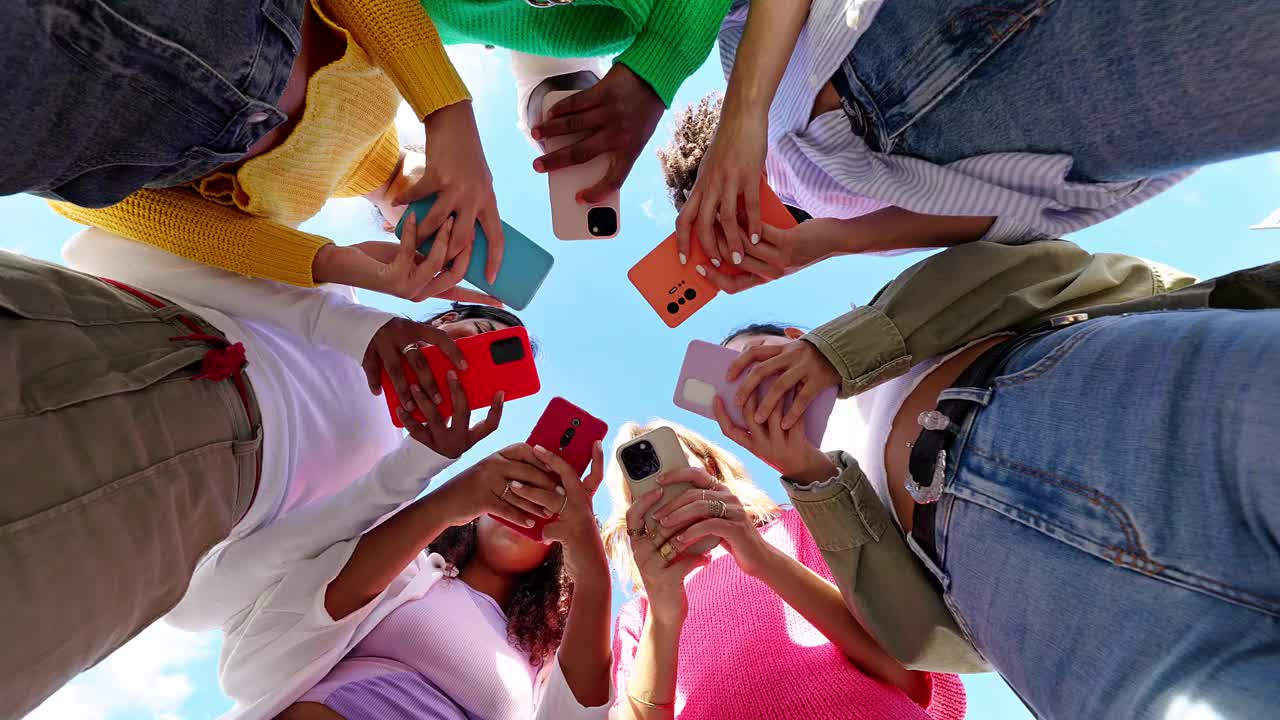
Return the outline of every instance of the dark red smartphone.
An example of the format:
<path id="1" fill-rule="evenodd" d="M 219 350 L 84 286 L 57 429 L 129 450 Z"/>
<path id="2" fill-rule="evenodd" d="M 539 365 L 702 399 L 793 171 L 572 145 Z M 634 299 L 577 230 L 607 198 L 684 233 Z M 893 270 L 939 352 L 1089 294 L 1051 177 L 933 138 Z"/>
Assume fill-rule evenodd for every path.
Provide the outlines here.
<path id="1" fill-rule="evenodd" d="M 564 459 L 580 477 L 585 473 L 591 461 L 593 444 L 605 439 L 608 429 L 607 424 L 579 407 L 560 397 L 553 397 L 534 427 L 527 441 L 530 446 L 540 445 Z M 552 520 L 536 520 L 532 529 L 517 525 L 502 518 L 491 515 L 494 519 L 532 539 L 542 541 L 543 527 Z"/>
<path id="2" fill-rule="evenodd" d="M 535 394 L 540 390 L 540 382 L 527 332 L 524 327 L 510 327 L 457 340 L 457 345 L 468 364 L 468 371 L 458 373 L 470 409 L 475 410 L 490 407 L 495 392 L 504 391 L 504 403 Z M 446 377 L 447 371 L 454 368 L 453 364 L 437 346 L 424 346 L 419 352 L 423 353 L 443 400 L 437 407 L 446 419 L 454 411 Z M 402 405 L 385 366 L 382 370 L 382 388 L 392 420 L 396 427 L 403 427 L 395 411 Z M 406 378 L 412 384 L 419 382 L 416 374 L 411 367 L 405 366 Z M 418 422 L 425 423 L 427 419 L 420 409 L 415 408 L 413 415 Z"/>

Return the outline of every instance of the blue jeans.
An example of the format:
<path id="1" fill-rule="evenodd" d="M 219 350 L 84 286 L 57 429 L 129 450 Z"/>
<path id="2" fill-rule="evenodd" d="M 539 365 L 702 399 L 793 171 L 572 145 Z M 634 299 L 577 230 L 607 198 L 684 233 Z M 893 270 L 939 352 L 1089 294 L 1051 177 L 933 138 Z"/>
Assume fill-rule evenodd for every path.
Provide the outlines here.
<path id="1" fill-rule="evenodd" d="M 112 205 L 141 187 L 166 187 L 190 181 L 242 156 L 254 142 L 286 118 L 275 106 L 285 87 L 300 45 L 304 0 L 220 0 L 200 3 L 162 0 L 6 0 L 0 4 L 0 63 L 6 78 L 0 89 L 0 196 L 26 191 L 88 207 Z"/>
<path id="2" fill-rule="evenodd" d="M 1069 179 L 1079 181 L 1119 181 L 1161 174 L 1280 148 L 1280 81 L 1280 9 L 1273 0 L 1233 0 L 1213 4 L 1188 0 L 1119 0 L 1107 3 L 1073 0 L 915 0 L 884 3 L 850 56 L 857 77 L 856 100 L 875 121 L 870 146 L 943 163 L 981 154 L 1010 151 L 1071 154 L 1075 161 Z"/>
<path id="3" fill-rule="evenodd" d="M 1280 374 L 1280 310 L 1159 312 L 1097 319 L 1048 335 L 1015 352 L 993 386 L 987 402 L 962 428 L 935 523 L 945 599 L 976 646 L 1039 718 L 1154 720 L 1189 717 L 1235 720 L 1275 717 L 1280 703 Z"/>

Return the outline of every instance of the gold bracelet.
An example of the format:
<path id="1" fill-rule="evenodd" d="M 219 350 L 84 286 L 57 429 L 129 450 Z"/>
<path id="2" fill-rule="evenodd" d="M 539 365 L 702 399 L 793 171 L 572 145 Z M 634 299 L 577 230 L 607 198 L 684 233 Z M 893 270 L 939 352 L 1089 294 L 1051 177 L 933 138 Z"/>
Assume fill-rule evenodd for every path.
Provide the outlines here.
<path id="1" fill-rule="evenodd" d="M 628 689 L 627 696 L 634 702 L 652 709 L 673 709 L 675 704 L 675 700 L 665 703 L 655 703 L 640 699 L 633 694 Z"/>

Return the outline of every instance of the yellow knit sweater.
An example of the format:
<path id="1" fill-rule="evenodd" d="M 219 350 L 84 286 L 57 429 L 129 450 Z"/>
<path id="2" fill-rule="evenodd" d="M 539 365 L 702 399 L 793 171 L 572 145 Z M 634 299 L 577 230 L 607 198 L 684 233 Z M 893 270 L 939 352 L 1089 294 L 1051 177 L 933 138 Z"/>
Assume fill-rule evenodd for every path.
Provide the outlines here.
<path id="1" fill-rule="evenodd" d="M 312 265 L 317 251 L 331 240 L 295 229 L 297 225 L 316 214 L 329 198 L 364 195 L 384 185 L 397 167 L 400 151 L 393 120 L 402 95 L 420 117 L 469 97 L 419 0 L 310 0 L 319 17 L 347 41 L 343 57 L 315 72 L 308 80 L 304 112 L 289 136 L 268 152 L 247 161 L 233 172 L 216 172 L 185 187 L 138 191 L 116 205 L 101 209 L 86 209 L 65 203 L 50 202 L 56 212 L 76 222 L 100 228 L 205 264 L 242 274 L 312 287 Z"/>

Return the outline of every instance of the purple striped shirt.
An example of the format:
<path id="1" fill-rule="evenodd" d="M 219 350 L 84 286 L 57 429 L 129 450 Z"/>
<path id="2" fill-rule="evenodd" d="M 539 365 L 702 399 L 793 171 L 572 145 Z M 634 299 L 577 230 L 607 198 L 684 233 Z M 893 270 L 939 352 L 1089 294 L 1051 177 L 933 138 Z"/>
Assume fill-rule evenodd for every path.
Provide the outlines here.
<path id="1" fill-rule="evenodd" d="M 1072 163 L 1071 155 L 1010 152 L 981 155 L 942 165 L 918 158 L 873 152 L 851 130 L 845 114 L 837 109 L 810 120 L 815 98 L 840 67 L 877 12 L 882 0 L 812 0 L 809 13 L 769 111 L 769 152 L 765 163 L 772 187 L 784 202 L 801 208 L 815 217 L 851 218 L 891 205 L 922 214 L 998 217 L 983 240 L 1013 244 L 1058 237 L 1108 219 L 1159 194 L 1194 171 L 1118 183 L 1078 183 L 1065 180 Z M 724 75 L 729 76 L 743 32 L 749 7 L 746 0 L 735 0 L 720 30 L 719 45 Z"/>

